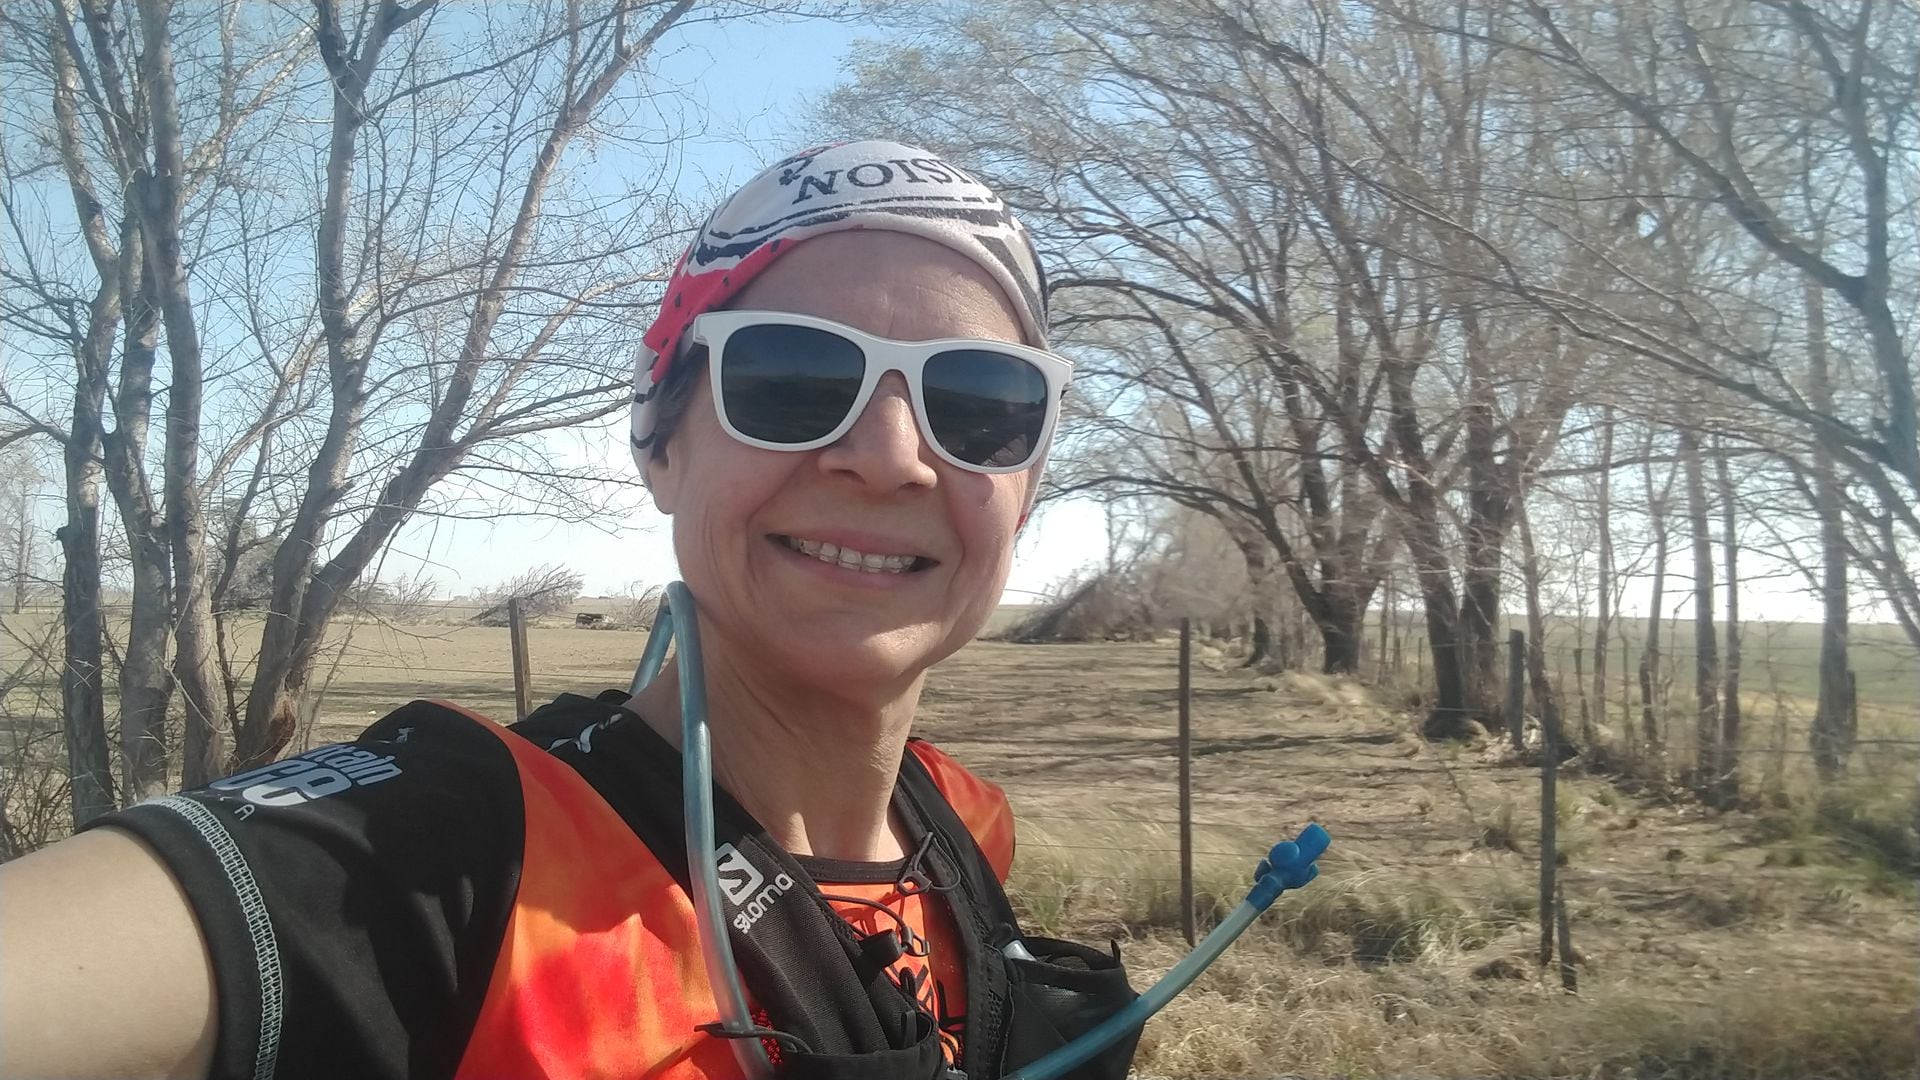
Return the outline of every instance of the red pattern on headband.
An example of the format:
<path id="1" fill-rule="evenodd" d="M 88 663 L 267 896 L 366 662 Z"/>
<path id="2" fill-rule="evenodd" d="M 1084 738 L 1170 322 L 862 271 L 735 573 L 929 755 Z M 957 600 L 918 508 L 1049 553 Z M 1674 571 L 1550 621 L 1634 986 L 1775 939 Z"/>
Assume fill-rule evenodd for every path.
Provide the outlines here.
<path id="1" fill-rule="evenodd" d="M 696 273 L 684 273 L 691 251 L 684 253 L 668 285 L 660 314 L 642 340 L 656 356 L 650 372 L 654 385 L 659 385 L 679 350 L 679 344 L 695 318 L 702 313 L 722 308 L 781 254 L 793 246 L 782 239 L 775 239 L 751 253 L 732 267 Z"/>

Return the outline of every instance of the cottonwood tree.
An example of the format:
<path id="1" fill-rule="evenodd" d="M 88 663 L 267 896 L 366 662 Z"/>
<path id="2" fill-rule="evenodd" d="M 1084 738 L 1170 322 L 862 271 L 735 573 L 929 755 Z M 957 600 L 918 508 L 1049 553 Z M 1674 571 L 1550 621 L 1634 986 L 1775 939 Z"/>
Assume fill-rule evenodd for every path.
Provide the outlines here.
<path id="1" fill-rule="evenodd" d="M 1329 657 L 1357 655 L 1358 619 L 1378 582 L 1385 509 L 1410 555 L 1424 601 L 1438 694 L 1429 733 L 1450 736 L 1484 706 L 1492 675 L 1503 547 L 1531 472 L 1548 452 L 1572 398 L 1567 373 L 1597 362 L 1591 351 L 1536 319 L 1496 317 L 1485 289 L 1447 279 L 1446 267 L 1482 258 L 1473 228 L 1517 243 L 1519 223 L 1486 194 L 1520 152 L 1494 156 L 1485 56 L 1417 51 L 1351 9 L 1220 2 L 1027 5 L 989 20 L 970 9 L 870 56 L 826 111 L 837 126 L 909 129 L 994 175 L 1048 247 L 1062 321 L 1110 327 L 1089 349 L 1114 351 L 1113 338 L 1131 335 L 1132 363 L 1089 366 L 1093 378 L 1121 375 L 1110 401 L 1133 407 L 1154 395 L 1180 403 L 1154 416 L 1135 409 L 1116 418 L 1124 433 L 1148 428 L 1190 445 L 1199 470 L 1137 469 L 1105 479 L 1229 508 L 1257 527 L 1329 642 Z M 1294 459 L 1297 470 L 1278 469 L 1258 456 Z M 1295 509 L 1301 524 L 1289 530 L 1280 509 Z M 1085 443 L 1096 462 L 1111 443 Z M 1246 419 L 1271 418 L 1257 435 Z M 1277 492 L 1267 477 L 1291 475 Z"/>
<path id="2" fill-rule="evenodd" d="M 7 7 L 0 56 L 10 86 L 3 190 L 8 229 L 0 310 L 28 376 L 13 375 L 1 405 L 14 425 L 60 443 L 66 462 L 64 710 L 75 746 L 77 817 L 109 806 L 101 679 L 99 490 L 104 481 L 128 544 L 133 613 L 122 652 L 120 714 L 126 794 L 137 797 L 163 784 L 163 721 L 176 689 L 183 708 L 186 782 L 272 758 L 292 732 L 332 616 L 399 529 L 416 515 L 471 516 L 498 512 L 591 513 L 598 466 L 581 466 L 545 433 L 596 421 L 624 409 L 631 312 L 661 275 L 683 215 L 665 190 L 679 124 L 644 71 L 647 56 L 689 22 L 764 14 L 768 6 L 628 0 L 455 8 L 432 0 L 296 6 L 57 0 L 45 8 Z M 231 582 L 241 521 L 273 521 L 272 573 L 257 645 L 227 649 L 217 602 Z M 157 409 L 165 428 L 156 445 L 148 433 Z M 587 153 L 620 164 L 595 170 Z"/>
<path id="3" fill-rule="evenodd" d="M 1241 543 L 1257 592 L 1289 587 L 1320 632 L 1327 671 L 1351 672 L 1358 661 L 1361 622 L 1380 575 L 1378 549 L 1385 533 L 1382 503 L 1361 471 L 1347 462 L 1327 407 L 1305 382 L 1321 383 L 1349 415 L 1372 415 L 1382 385 L 1366 376 L 1371 353 L 1347 296 L 1329 310 L 1316 237 L 1300 224 L 1307 207 L 1289 194 L 1290 179 L 1270 155 L 1243 160 L 1244 118 L 1166 90 L 1168 71 L 1195 68 L 1184 57 L 1155 60 L 1119 43 L 1116 27 L 1135 13 L 1082 8 L 1027 12 L 1073 40 L 1072 55 L 1038 58 L 1027 40 L 1002 37 L 977 20 L 941 28 L 940 62 L 927 66 L 908 56 L 877 60 L 870 76 L 838 96 L 835 126 L 914 129 L 971 163 L 990 165 L 1050 252 L 1060 341 L 1081 351 L 1080 393 L 1103 405 L 1082 410 L 1072 446 L 1055 475 L 1063 492 L 1150 493 L 1216 516 Z M 929 87 L 887 75 L 896 58 L 918 77 L 968 80 L 971 73 L 1012 65 L 1023 73 L 1015 84 Z M 1112 92 L 1098 108 L 1082 80 L 1092 77 Z M 1328 369 L 1325 375 L 1302 368 L 1304 352 Z"/>
<path id="4" fill-rule="evenodd" d="M 1916 422 L 1911 314 L 1920 276 L 1911 168 L 1920 146 L 1920 10 L 1901 0 L 1768 0 L 1764 2 L 1646 0 L 1625 6 L 1505 0 L 1479 28 L 1450 25 L 1392 4 L 1381 8 L 1411 31 L 1474 40 L 1555 71 L 1563 125 L 1556 137 L 1565 154 L 1602 180 L 1639 235 L 1656 240 L 1677 218 L 1703 210 L 1720 222 L 1711 251 L 1654 244 L 1630 267 L 1617 261 L 1619 249 L 1560 219 L 1567 206 L 1534 200 L 1542 224 L 1599 259 L 1633 271 L 1608 295 L 1557 295 L 1524 287 L 1516 290 L 1553 310 L 1579 333 L 1761 409 L 1773 418 L 1774 446 L 1797 459 L 1821 522 L 1824 619 L 1820 704 L 1812 736 L 1816 762 L 1830 776 L 1845 762 L 1847 565 L 1856 559 L 1878 587 L 1880 601 L 1914 644 L 1920 646 L 1920 516 L 1920 422 Z"/>

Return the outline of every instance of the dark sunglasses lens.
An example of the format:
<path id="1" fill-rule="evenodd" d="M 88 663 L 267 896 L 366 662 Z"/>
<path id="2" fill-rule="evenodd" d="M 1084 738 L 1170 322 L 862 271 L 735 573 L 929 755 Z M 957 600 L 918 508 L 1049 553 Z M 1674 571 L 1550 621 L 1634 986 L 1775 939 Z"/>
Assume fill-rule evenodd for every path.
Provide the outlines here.
<path id="1" fill-rule="evenodd" d="M 864 356 L 856 344 L 833 333 L 809 327 L 771 324 L 742 327 L 728 336 L 720 362 L 721 406 L 728 421 L 745 436 L 771 443 L 798 444 L 825 438 L 847 417 L 860 388 L 864 372 Z"/>
<path id="2" fill-rule="evenodd" d="M 924 405 L 935 438 L 956 459 L 983 467 L 1011 467 L 1025 464 L 1036 454 L 1050 404 L 1045 376 L 1035 365 L 1019 357 L 989 350 L 964 349 L 939 353 L 928 359 L 923 372 Z"/>

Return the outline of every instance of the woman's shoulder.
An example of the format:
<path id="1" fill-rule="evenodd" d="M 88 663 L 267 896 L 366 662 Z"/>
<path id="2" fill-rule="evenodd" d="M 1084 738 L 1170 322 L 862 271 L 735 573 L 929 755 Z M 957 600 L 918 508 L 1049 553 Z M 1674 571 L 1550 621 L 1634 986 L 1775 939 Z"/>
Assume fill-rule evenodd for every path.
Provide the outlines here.
<path id="1" fill-rule="evenodd" d="M 203 930 L 218 989 L 221 1037 L 214 1074 L 246 1072 L 262 1058 L 301 1063 L 326 1075 L 391 1076 L 453 1074 L 461 1034 L 470 1026 L 511 909 L 523 854 L 524 808 L 515 760 L 498 728 L 458 706 L 415 700 L 391 712 L 348 741 L 330 743 L 99 819 L 134 834 L 158 855 L 179 882 Z M 343 1041 L 343 1029 L 362 1036 Z"/>

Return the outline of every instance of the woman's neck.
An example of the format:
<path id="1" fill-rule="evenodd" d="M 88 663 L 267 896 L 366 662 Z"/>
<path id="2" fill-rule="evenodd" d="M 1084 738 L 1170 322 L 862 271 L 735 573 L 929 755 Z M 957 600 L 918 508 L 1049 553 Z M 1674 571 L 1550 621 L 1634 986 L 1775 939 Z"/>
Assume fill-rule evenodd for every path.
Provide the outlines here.
<path id="1" fill-rule="evenodd" d="M 790 853 L 854 861 L 885 861 L 905 857 L 905 836 L 888 813 L 896 775 L 922 685 L 917 677 L 904 691 L 867 701 L 826 694 L 757 672 L 750 678 L 710 644 L 705 655 L 714 778 Z M 676 749 L 682 748 L 678 668 L 670 662 L 655 681 L 633 698 L 629 706 Z"/>

